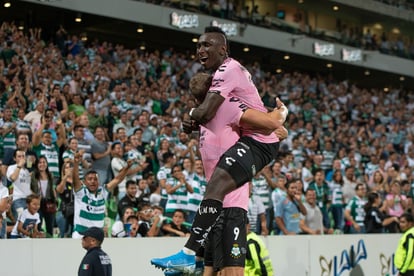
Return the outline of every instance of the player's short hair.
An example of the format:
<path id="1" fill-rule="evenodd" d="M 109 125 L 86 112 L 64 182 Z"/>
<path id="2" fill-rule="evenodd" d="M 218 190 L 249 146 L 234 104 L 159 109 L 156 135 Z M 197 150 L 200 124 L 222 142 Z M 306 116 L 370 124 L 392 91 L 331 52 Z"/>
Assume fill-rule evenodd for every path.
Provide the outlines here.
<path id="1" fill-rule="evenodd" d="M 219 27 L 215 26 L 207 26 L 205 29 L 204 33 L 218 33 L 222 35 L 224 40 L 225 41 L 223 41 L 226 46 L 227 50 L 227 53 L 229 56 L 230 52 L 230 48 L 229 41 L 228 41 L 226 33 Z"/>

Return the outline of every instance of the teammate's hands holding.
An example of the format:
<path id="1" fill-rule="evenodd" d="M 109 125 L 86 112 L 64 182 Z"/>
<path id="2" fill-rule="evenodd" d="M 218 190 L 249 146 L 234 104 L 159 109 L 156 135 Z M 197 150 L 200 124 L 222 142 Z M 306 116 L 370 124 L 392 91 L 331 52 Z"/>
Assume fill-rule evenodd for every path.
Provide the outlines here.
<path id="1" fill-rule="evenodd" d="M 188 134 L 190 134 L 194 131 L 197 131 L 199 129 L 199 125 L 195 120 L 191 120 L 185 119 L 184 121 L 183 119 L 182 125 L 183 131 Z"/>
<path id="2" fill-rule="evenodd" d="M 276 135 L 279 139 L 281 141 L 287 138 L 288 136 L 288 131 L 284 126 L 280 126 L 282 127 L 279 127 L 274 131 Z"/>
<path id="3" fill-rule="evenodd" d="M 270 115 L 272 118 L 272 119 L 277 121 L 281 124 L 283 124 L 285 121 L 288 114 L 288 110 L 287 108 L 282 101 L 278 98 L 276 98 L 276 106 L 270 114 Z"/>
<path id="4" fill-rule="evenodd" d="M 285 118 L 282 120 L 286 120 L 286 118 L 288 114 L 288 110 L 284 103 L 278 98 L 280 97 L 276 97 L 276 105 L 275 110 L 278 110 L 283 118 Z"/>

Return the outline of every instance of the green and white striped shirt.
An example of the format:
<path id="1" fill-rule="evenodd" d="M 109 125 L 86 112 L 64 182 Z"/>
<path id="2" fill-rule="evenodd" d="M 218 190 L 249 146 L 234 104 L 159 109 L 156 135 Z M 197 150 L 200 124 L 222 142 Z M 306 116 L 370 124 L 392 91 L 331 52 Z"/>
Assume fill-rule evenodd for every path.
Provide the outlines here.
<path id="1" fill-rule="evenodd" d="M 342 185 L 333 181 L 331 182 L 330 182 L 329 186 L 331 193 L 330 199 L 331 201 L 331 206 L 340 207 L 338 206 L 343 206 L 343 200 Z"/>
<path id="2" fill-rule="evenodd" d="M 352 217 L 357 224 L 361 226 L 364 226 L 365 214 L 366 216 L 365 212 L 364 207 L 367 202 L 368 201 L 364 198 L 359 198 L 358 196 L 354 196 L 348 203 L 347 207 L 346 205 L 346 210 L 350 210 L 350 213 Z"/>
<path id="3" fill-rule="evenodd" d="M 5 135 L 3 137 L 3 144 L 4 150 L 7 149 L 16 149 L 16 143 L 15 145 L 16 139 L 15 133 L 14 131 L 10 131 Z M 14 122 L 2 122 L 1 120 L 0 124 L 2 127 L 7 129 L 8 128 L 12 127 L 13 123 Z"/>
<path id="4" fill-rule="evenodd" d="M 87 228 L 95 226 L 95 227 L 104 228 L 104 220 L 106 211 L 106 207 L 105 203 L 108 196 L 108 192 L 106 188 L 99 187 L 95 193 L 91 193 L 86 186 L 82 185 L 81 189 L 77 191 L 74 191 L 75 206 L 74 211 L 74 231 L 81 233 L 87 229 Z"/>
<path id="5" fill-rule="evenodd" d="M 31 128 L 30 123 L 24 120 L 22 120 L 18 119 L 16 122 L 16 130 L 19 132 L 24 132 L 26 133 L 31 132 Z"/>
<path id="6" fill-rule="evenodd" d="M 58 178 L 60 177 L 59 166 L 59 149 L 56 143 L 54 143 L 50 146 L 48 146 L 42 143 L 41 143 L 37 146 L 33 146 L 33 150 L 36 154 L 38 156 L 36 157 L 45 156 L 48 163 L 48 167 L 50 172 L 52 173 L 53 177 Z"/>
<path id="7" fill-rule="evenodd" d="M 207 183 L 206 179 L 204 175 L 201 176 L 194 173 L 192 179 L 188 181 L 193 188 L 193 193 L 188 193 L 188 210 L 193 211 L 197 211 L 200 204 L 203 198 L 205 191 Z"/>
<path id="8" fill-rule="evenodd" d="M 172 177 L 171 168 L 169 167 L 161 166 L 157 174 L 157 177 L 158 181 L 163 180 L 161 179 L 166 179 L 166 180 Z M 163 199 L 167 199 L 167 193 L 164 187 L 163 189 L 162 187 L 161 192 L 161 198 Z"/>
<path id="9" fill-rule="evenodd" d="M 257 176 L 259 177 L 255 177 L 252 179 L 253 189 L 253 194 L 259 198 L 263 204 L 266 210 L 267 209 L 271 206 L 270 198 L 271 190 L 271 189 L 266 179 L 261 175 Z"/>
<path id="10" fill-rule="evenodd" d="M 188 193 L 186 187 L 186 185 L 183 185 L 177 189 L 173 194 L 168 194 L 168 196 L 165 211 L 167 213 L 173 212 L 178 209 L 181 209 L 185 211 L 188 210 Z M 174 187 L 180 184 L 179 180 L 178 180 L 174 178 L 168 178 L 167 181 L 166 185 L 170 185 Z"/>

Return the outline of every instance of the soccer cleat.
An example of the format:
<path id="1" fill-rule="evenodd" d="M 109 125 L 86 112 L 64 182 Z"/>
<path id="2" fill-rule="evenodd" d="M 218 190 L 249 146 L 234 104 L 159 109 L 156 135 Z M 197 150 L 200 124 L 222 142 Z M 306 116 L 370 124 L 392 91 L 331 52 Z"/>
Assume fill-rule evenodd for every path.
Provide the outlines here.
<path id="1" fill-rule="evenodd" d="M 162 258 L 157 258 L 151 259 L 151 264 L 152 264 L 158 268 L 164 269 L 168 269 L 180 271 L 186 273 L 193 273 L 196 265 L 195 256 L 186 254 L 185 254 L 182 250 L 177 253 L 168 257 Z"/>
<path id="2" fill-rule="evenodd" d="M 180 271 L 176 270 L 174 270 L 168 269 L 164 271 L 164 275 L 167 276 L 184 276 L 184 273 Z"/>
<path id="3" fill-rule="evenodd" d="M 204 262 L 202 261 L 196 261 L 195 269 L 193 273 L 184 273 L 180 271 L 171 269 L 167 269 L 164 271 L 164 275 L 167 276 L 201 276 L 203 275 L 204 267 Z"/>

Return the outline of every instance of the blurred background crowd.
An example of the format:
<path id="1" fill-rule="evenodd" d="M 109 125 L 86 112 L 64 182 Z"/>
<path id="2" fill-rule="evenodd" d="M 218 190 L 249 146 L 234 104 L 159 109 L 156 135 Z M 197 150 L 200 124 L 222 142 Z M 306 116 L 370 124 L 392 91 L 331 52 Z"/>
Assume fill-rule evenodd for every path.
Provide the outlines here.
<path id="1" fill-rule="evenodd" d="M 201 200 L 206 183 L 198 149 L 198 133 L 187 134 L 182 131 L 181 123 L 195 103 L 188 90 L 189 79 L 203 68 L 194 58 L 193 53 L 181 52 L 173 48 L 150 50 L 129 47 L 110 41 L 90 40 L 84 41 L 61 26 L 50 39 L 44 39 L 43 28 L 34 26 L 23 31 L 13 22 L 2 22 L 0 30 L 0 157 L 2 161 L 0 194 L 11 208 L 1 216 L 1 236 L 31 236 L 25 231 L 19 231 L 18 222 L 25 209 L 40 216 L 39 230 L 47 237 L 70 237 L 73 230 L 74 204 L 72 171 L 74 154 L 83 154 L 79 169 L 81 179 L 90 169 L 98 172 L 100 185 L 104 185 L 116 177 L 129 160 L 133 163 L 126 176 L 105 201 L 105 230 L 108 236 L 118 237 L 175 236 L 186 236 L 198 204 Z M 283 234 L 281 222 L 294 234 L 398 232 L 398 217 L 405 212 L 411 212 L 414 187 L 414 93 L 402 87 L 385 90 L 379 87 L 362 88 L 345 79 L 335 79 L 328 75 L 293 70 L 276 74 L 262 69 L 259 62 L 244 63 L 249 71 L 266 106 L 273 107 L 277 96 L 290 108 L 286 126 L 290 135 L 281 143 L 279 159 L 271 163 L 251 181 L 249 217 L 252 230 L 259 234 Z M 297 211 L 291 217 L 284 213 L 283 202 L 292 192 L 300 197 L 308 211 L 306 217 Z M 413 44 L 403 46 L 403 57 L 412 58 Z M 370 47 L 360 34 L 358 47 Z M 267 24 L 264 16 L 256 24 Z M 408 1 L 403 1 L 406 8 L 412 8 Z M 376 42 L 376 49 L 381 49 L 381 43 Z M 162 4 L 174 5 L 173 1 Z"/>

